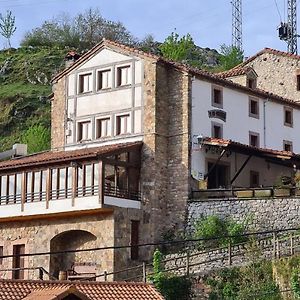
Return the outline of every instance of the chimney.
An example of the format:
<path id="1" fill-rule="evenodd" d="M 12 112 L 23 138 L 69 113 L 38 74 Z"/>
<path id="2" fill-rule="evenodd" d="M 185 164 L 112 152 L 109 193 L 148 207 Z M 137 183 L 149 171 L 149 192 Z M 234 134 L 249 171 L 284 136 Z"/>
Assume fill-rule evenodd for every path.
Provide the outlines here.
<path id="1" fill-rule="evenodd" d="M 65 61 L 65 67 L 67 68 L 74 64 L 80 57 L 80 56 L 76 51 L 72 50 L 68 52 L 64 59 Z"/>

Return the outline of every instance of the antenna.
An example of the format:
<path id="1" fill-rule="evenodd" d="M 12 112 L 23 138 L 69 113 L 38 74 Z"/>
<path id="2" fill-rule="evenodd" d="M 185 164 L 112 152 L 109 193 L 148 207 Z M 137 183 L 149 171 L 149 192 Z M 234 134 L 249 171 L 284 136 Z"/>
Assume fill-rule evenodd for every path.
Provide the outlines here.
<path id="1" fill-rule="evenodd" d="M 297 33 L 297 0 L 287 0 L 288 19 L 287 23 L 285 22 L 281 22 L 281 24 L 278 29 L 279 31 L 279 38 L 282 40 L 286 41 L 288 45 L 287 50 L 289 52 L 293 54 L 297 54 L 297 39 L 299 35 Z"/>
<path id="2" fill-rule="evenodd" d="M 242 51 L 243 46 L 242 45 L 242 0 L 233 0 L 231 1 L 232 7 L 232 46 Z"/>

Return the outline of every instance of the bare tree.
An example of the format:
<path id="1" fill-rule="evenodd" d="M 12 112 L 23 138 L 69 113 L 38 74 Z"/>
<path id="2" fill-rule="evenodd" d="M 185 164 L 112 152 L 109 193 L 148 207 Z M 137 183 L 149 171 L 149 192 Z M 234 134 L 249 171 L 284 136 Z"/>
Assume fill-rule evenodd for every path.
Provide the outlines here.
<path id="1" fill-rule="evenodd" d="M 7 39 L 8 45 L 10 49 L 11 47 L 11 42 L 10 40 L 12 36 L 15 32 L 17 28 L 16 29 L 15 22 L 15 16 L 13 16 L 11 11 L 9 10 L 8 10 L 5 15 L 0 14 L 0 33 L 3 37 Z"/>

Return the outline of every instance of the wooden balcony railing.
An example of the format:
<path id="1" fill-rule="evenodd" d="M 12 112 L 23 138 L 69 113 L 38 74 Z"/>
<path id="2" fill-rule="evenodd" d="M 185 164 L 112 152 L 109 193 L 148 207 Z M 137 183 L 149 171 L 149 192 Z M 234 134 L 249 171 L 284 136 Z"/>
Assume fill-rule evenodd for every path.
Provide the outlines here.
<path id="1" fill-rule="evenodd" d="M 104 195 L 107 196 L 132 200 L 139 201 L 141 200 L 141 193 L 137 191 L 133 191 L 126 189 L 122 189 L 106 184 L 104 187 Z M 75 197 L 85 197 L 97 195 L 99 192 L 99 185 L 93 185 L 91 186 L 81 187 L 77 187 Z M 52 190 L 49 192 L 50 200 L 55 200 L 72 198 L 72 188 L 67 188 L 69 189 Z M 46 201 L 46 191 L 42 191 L 40 192 L 30 193 L 25 193 L 25 203 L 37 202 Z M 21 204 L 21 200 L 22 194 L 16 194 L 14 195 L 5 195 L 0 197 L 0 205 Z"/>

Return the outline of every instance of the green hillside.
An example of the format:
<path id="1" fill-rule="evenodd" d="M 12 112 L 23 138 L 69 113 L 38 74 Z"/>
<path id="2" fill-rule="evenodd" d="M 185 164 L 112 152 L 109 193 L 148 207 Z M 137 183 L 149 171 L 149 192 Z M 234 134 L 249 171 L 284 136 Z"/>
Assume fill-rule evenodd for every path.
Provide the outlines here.
<path id="1" fill-rule="evenodd" d="M 50 82 L 52 77 L 56 72 L 64 67 L 64 63 L 63 59 L 67 51 L 66 49 L 51 48 L 43 47 L 33 48 L 30 47 L 26 48 L 13 49 L 0 51 L 0 151 L 7 150 L 15 143 L 22 141 L 22 136 L 30 126 L 38 123 L 50 129 L 50 101 L 48 97 L 51 93 L 51 86 Z"/>

